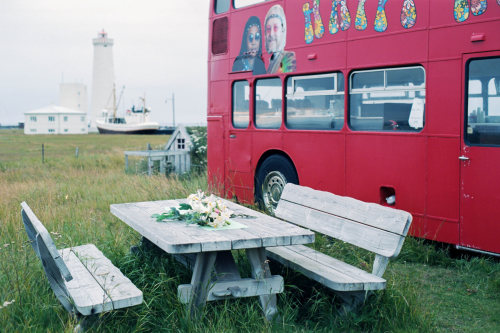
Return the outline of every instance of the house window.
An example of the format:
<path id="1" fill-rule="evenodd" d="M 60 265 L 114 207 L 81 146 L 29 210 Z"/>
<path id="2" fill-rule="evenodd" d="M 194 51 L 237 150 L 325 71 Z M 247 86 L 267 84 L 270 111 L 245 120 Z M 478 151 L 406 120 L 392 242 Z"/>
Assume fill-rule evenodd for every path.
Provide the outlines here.
<path id="1" fill-rule="evenodd" d="M 68 129 L 64 129 L 64 132 L 68 132 Z"/>
<path id="2" fill-rule="evenodd" d="M 37 121 L 37 117 L 35 116 L 30 116 L 30 121 L 32 122 L 36 122 Z"/>
<path id="3" fill-rule="evenodd" d="M 177 141 L 177 148 L 181 150 L 182 148 L 182 150 L 185 149 L 185 139 L 183 138 L 178 138 Z"/>
<path id="4" fill-rule="evenodd" d="M 55 129 L 49 129 L 48 132 L 51 133 L 55 133 Z"/>
<path id="5" fill-rule="evenodd" d="M 82 116 L 81 118 L 81 122 L 84 122 L 85 120 L 85 116 Z"/>
<path id="6" fill-rule="evenodd" d="M 63 120 L 64 118 L 64 122 L 67 122 L 68 120 L 68 116 L 64 116 Z"/>
<path id="7" fill-rule="evenodd" d="M 55 122 L 55 117 L 53 116 L 49 116 L 48 119 L 49 122 Z"/>
<path id="8" fill-rule="evenodd" d="M 31 128 L 30 131 L 31 132 L 35 132 L 38 131 L 34 128 Z"/>

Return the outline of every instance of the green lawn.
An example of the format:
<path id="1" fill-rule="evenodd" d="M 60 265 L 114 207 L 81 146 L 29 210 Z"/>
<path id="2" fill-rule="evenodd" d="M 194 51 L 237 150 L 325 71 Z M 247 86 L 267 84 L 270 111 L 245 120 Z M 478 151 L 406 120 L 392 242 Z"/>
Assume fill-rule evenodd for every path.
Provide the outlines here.
<path id="1" fill-rule="evenodd" d="M 184 308 L 177 300 L 177 285 L 190 280 L 190 272 L 168 255 L 156 250 L 131 255 L 128 247 L 139 242 L 140 236 L 109 213 L 109 205 L 113 203 L 166 199 L 184 197 L 198 189 L 207 190 L 206 174 L 194 174 L 186 177 L 145 176 L 141 171 L 141 164 L 125 175 L 123 151 L 144 149 L 149 142 L 154 150 L 167 142 L 169 136 L 105 136 L 96 134 L 76 136 L 28 136 L 17 130 L 0 130 L 0 307 L 0 332 L 72 332 L 76 322 L 60 305 L 51 290 L 40 263 L 28 242 L 20 216 L 20 202 L 26 201 L 52 234 L 58 248 L 93 243 L 144 292 L 144 303 L 139 306 L 104 314 L 93 330 L 115 332 L 145 331 L 234 332 L 333 332 L 500 332 L 500 264 L 498 259 L 451 253 L 444 247 L 408 237 L 398 259 L 390 263 L 384 276 L 388 281 L 386 290 L 372 295 L 360 311 L 342 317 L 336 309 L 339 303 L 330 291 L 294 272 L 272 264 L 273 273 L 283 274 L 285 280 L 285 292 L 279 296 L 280 322 L 272 324 L 264 322 L 257 298 L 211 302 L 204 310 L 200 321 L 194 322 L 187 317 Z M 318 237 L 314 247 L 369 269 L 373 259 L 368 253 L 322 237 Z M 249 266 L 243 253 L 234 252 L 244 275 L 249 274 Z M 43 164 L 41 149 L 43 143 L 45 153 Z M 3 307 L 5 301 L 14 303 Z"/>

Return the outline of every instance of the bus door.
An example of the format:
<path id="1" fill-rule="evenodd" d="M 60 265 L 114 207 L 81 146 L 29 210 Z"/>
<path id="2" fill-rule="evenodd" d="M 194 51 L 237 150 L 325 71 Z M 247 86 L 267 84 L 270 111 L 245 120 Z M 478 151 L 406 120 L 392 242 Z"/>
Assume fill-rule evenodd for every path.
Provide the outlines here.
<path id="1" fill-rule="evenodd" d="M 208 180 L 211 187 L 211 191 L 218 193 L 220 195 L 224 195 L 225 191 L 224 184 L 225 164 L 221 156 L 224 156 L 224 117 L 221 115 L 207 116 L 207 147 L 211 147 L 207 151 L 207 163 L 211 166 L 208 172 Z"/>
<path id="2" fill-rule="evenodd" d="M 229 124 L 228 137 L 228 151 L 226 164 L 228 169 L 226 193 L 228 197 L 235 197 L 240 200 L 253 201 L 253 176 L 251 166 L 252 138 L 252 134 L 249 128 L 250 122 L 250 87 L 249 82 L 245 80 L 232 82 L 232 95 L 231 124 Z"/>
<path id="3" fill-rule="evenodd" d="M 461 152 L 459 160 L 461 170 L 460 197 L 461 204 L 460 219 L 460 246 L 484 250 L 490 252 L 500 253 L 500 52 L 488 52 L 480 55 L 465 55 L 463 60 L 465 84 L 464 113 L 464 121 Z"/>

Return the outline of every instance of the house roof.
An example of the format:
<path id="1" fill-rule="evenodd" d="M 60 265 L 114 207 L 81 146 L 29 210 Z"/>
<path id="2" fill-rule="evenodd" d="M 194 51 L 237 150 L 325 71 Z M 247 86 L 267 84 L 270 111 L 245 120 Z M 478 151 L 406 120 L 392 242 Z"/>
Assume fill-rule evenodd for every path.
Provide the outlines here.
<path id="1" fill-rule="evenodd" d="M 179 150 L 175 145 L 177 138 L 183 138 L 185 139 L 185 143 L 184 147 L 186 148 L 180 150 L 190 150 L 192 146 L 192 144 L 190 136 L 187 132 L 187 131 L 183 125 L 178 125 L 165 146 L 164 150 Z"/>
<path id="2" fill-rule="evenodd" d="M 45 114 L 67 114 L 84 115 L 87 113 L 86 112 L 73 109 L 61 106 L 55 105 L 52 105 L 54 104 L 48 106 L 23 113 L 26 115 Z"/>

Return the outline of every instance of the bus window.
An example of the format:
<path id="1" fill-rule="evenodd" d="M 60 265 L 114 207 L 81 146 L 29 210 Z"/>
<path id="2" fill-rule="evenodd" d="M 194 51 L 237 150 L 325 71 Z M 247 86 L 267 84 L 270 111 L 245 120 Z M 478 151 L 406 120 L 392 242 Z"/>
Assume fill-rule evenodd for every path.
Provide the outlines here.
<path id="1" fill-rule="evenodd" d="M 269 0 L 234 0 L 234 6 L 236 9 L 252 5 L 264 2 Z"/>
<path id="2" fill-rule="evenodd" d="M 249 124 L 249 85 L 247 81 L 238 81 L 233 84 L 232 99 L 232 122 L 234 128 L 247 128 Z"/>
<path id="3" fill-rule="evenodd" d="M 212 42 L 212 54 L 219 54 L 226 53 L 228 45 L 227 41 L 228 21 L 227 17 L 223 17 L 213 21 Z"/>
<path id="4" fill-rule="evenodd" d="M 344 78 L 342 73 L 325 74 L 306 76 L 295 76 L 287 78 L 286 109 L 286 126 L 291 129 L 311 129 L 338 130 L 342 129 L 344 120 Z"/>
<path id="5" fill-rule="evenodd" d="M 500 58 L 488 58 L 484 59 L 471 60 L 468 64 L 467 103 L 467 116 L 465 120 L 466 126 L 466 141 L 470 144 L 500 145 Z"/>
<path id="6" fill-rule="evenodd" d="M 216 14 L 224 13 L 228 11 L 230 6 L 230 0 L 215 0 L 214 5 L 214 9 Z"/>
<path id="7" fill-rule="evenodd" d="M 271 78 L 269 79 L 261 79 L 256 82 L 255 95 L 255 124 L 257 128 L 275 129 L 280 128 L 282 117 L 282 86 L 280 78 Z"/>
<path id="8" fill-rule="evenodd" d="M 409 67 L 407 68 L 396 68 L 353 72 L 350 77 L 350 94 L 349 123 L 352 130 L 369 131 L 420 131 L 424 126 L 425 119 L 424 115 L 425 107 L 425 73 L 423 67 Z"/>

